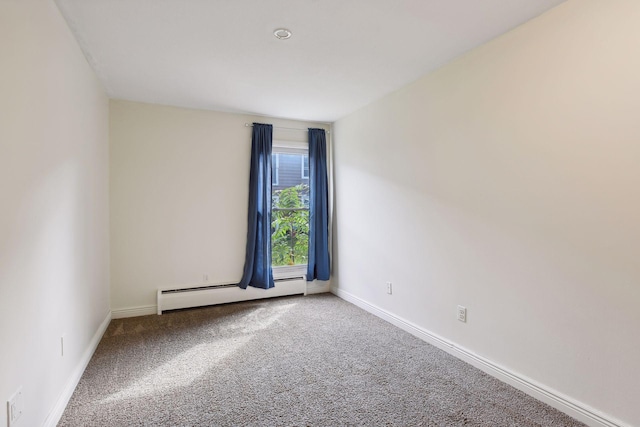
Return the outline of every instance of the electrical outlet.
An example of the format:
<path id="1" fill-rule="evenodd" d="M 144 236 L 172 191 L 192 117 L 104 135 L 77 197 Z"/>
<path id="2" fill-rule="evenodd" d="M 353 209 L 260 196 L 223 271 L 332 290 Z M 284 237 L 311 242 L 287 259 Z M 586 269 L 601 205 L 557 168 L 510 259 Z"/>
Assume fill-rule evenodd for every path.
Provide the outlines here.
<path id="1" fill-rule="evenodd" d="M 207 274 L 203 274 L 203 282 L 205 282 L 205 283 L 209 281 L 209 275 Z"/>
<path id="2" fill-rule="evenodd" d="M 465 307 L 458 305 L 457 308 L 457 320 L 461 321 L 466 323 L 467 314 L 467 310 Z"/>
<path id="3" fill-rule="evenodd" d="M 11 396 L 7 402 L 8 423 L 8 427 L 12 427 L 16 425 L 16 423 L 22 414 L 23 410 L 23 405 L 22 392 L 21 388 Z"/>
<path id="4" fill-rule="evenodd" d="M 61 356 L 64 357 L 64 345 L 65 335 L 62 335 L 60 339 L 60 348 Z"/>
<path id="5" fill-rule="evenodd" d="M 386 282 L 387 290 L 387 294 L 391 295 L 392 293 L 392 282 Z"/>

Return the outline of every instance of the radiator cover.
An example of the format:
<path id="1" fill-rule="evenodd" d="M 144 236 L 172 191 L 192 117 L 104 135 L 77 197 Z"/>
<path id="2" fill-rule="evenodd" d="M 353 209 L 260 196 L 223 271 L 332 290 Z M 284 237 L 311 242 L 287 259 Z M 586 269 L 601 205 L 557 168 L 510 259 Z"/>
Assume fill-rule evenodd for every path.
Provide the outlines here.
<path id="1" fill-rule="evenodd" d="M 163 311 L 186 308 L 198 307 L 235 302 L 245 301 L 300 294 L 307 295 L 306 276 L 275 280 L 275 287 L 268 289 L 262 289 L 251 287 L 244 289 L 232 284 L 170 289 L 158 289 L 157 294 L 157 314 L 161 315 Z"/>

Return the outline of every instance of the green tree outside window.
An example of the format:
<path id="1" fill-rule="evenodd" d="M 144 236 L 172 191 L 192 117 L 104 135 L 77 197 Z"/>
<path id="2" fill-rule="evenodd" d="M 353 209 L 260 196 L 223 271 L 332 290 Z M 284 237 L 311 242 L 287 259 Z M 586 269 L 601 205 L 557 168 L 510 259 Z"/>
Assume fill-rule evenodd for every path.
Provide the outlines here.
<path id="1" fill-rule="evenodd" d="M 272 201 L 272 266 L 279 266 L 307 264 L 308 252 L 309 216 L 308 205 L 309 187 L 305 183 L 296 186 L 274 191 Z"/>

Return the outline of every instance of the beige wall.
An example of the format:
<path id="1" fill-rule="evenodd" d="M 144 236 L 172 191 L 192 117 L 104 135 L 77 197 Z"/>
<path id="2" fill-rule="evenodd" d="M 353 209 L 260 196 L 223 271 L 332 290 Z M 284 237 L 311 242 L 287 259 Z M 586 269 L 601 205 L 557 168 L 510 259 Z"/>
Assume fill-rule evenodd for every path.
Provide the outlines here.
<path id="1" fill-rule="evenodd" d="M 251 130 L 245 123 L 260 122 L 279 126 L 303 129 L 302 131 L 274 130 L 274 139 L 307 141 L 307 126 L 329 128 L 325 125 L 251 116 L 161 106 L 112 100 L 110 104 L 111 206 L 111 305 L 115 316 L 155 312 L 156 290 L 162 287 L 202 285 L 205 273 L 210 277 L 207 283 L 234 283 L 240 280 L 243 268 L 246 239 L 249 169 L 250 162 Z"/>
<path id="2" fill-rule="evenodd" d="M 22 387 L 24 402 L 24 412 L 18 426 L 39 426 L 52 421 L 53 410 L 83 367 L 83 363 L 109 313 L 108 188 L 108 100 L 53 2 L 42 0 L 8 0 L 0 2 L 0 186 L 0 399 L 0 425 L 6 425 L 6 401 L 13 392 Z M 60 338 L 65 335 L 65 354 L 61 357 Z"/>
<path id="3" fill-rule="evenodd" d="M 334 124 L 336 187 L 336 281 L 341 290 L 415 324 L 543 386 L 632 425 L 640 425 L 640 338 L 640 316 L 637 305 L 640 300 L 640 73 L 640 1 L 572 0 Z M 468 324 L 459 323 L 455 317 L 457 304 L 468 307 Z M 394 283 L 394 295 L 385 295 L 387 279 Z"/>

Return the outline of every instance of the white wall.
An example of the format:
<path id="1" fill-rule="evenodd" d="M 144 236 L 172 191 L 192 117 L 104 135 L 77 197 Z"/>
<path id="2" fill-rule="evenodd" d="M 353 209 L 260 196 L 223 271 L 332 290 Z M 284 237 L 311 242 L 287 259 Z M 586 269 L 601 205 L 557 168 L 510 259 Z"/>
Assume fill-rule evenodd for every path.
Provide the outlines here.
<path id="1" fill-rule="evenodd" d="M 43 424 L 75 379 L 109 315 L 108 196 L 108 100 L 53 2 L 42 0 L 7 0 L 0 3 L 0 201 L 0 426 L 6 423 L 6 401 L 15 390 L 22 386 L 25 410 L 18 426 L 38 426 Z M 60 338 L 65 335 L 65 355 L 61 357 Z"/>
<path id="2" fill-rule="evenodd" d="M 113 100 L 110 104 L 111 234 L 111 304 L 114 315 L 123 316 L 155 312 L 156 292 L 159 287 L 190 286 L 204 284 L 203 275 L 209 275 L 209 283 L 231 283 L 239 281 L 242 274 L 246 241 L 251 129 L 244 124 L 257 122 L 302 129 L 302 131 L 274 130 L 274 139 L 307 141 L 307 127 L 321 127 L 328 129 L 327 125 L 208 111 L 195 110 Z"/>
<path id="3" fill-rule="evenodd" d="M 334 280 L 338 289 L 413 323 L 506 368 L 631 425 L 640 425 L 640 338 L 640 262 L 640 54 L 640 1 L 572 0 L 334 124 L 336 196 L 336 267 Z M 468 307 L 468 324 L 455 321 L 456 305 Z M 387 279 L 394 282 L 394 295 L 385 295 Z"/>

